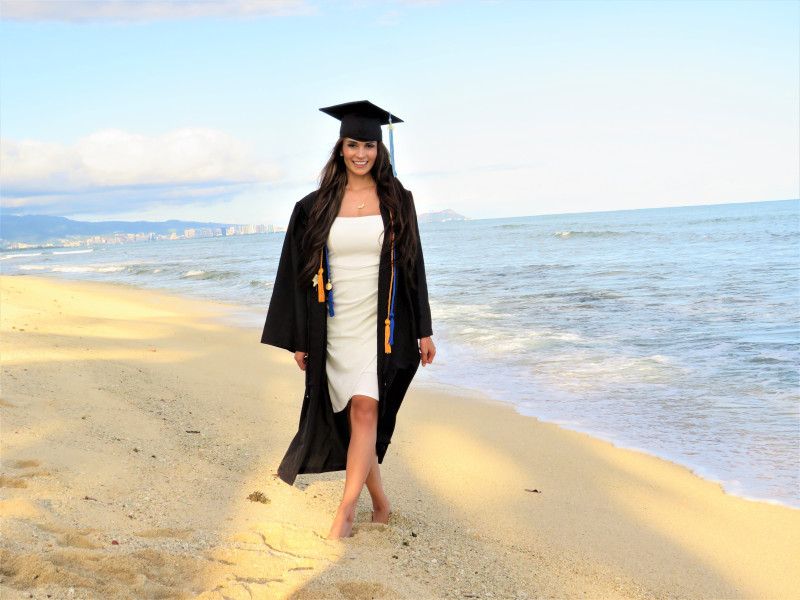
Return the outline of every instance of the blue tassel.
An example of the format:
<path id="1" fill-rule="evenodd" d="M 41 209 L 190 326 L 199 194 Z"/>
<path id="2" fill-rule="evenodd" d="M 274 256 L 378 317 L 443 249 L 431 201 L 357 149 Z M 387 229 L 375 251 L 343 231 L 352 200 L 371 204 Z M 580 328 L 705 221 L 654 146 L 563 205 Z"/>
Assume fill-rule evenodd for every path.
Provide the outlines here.
<path id="1" fill-rule="evenodd" d="M 330 317 L 334 317 L 334 309 L 332 293 L 332 287 L 328 292 L 328 299 L 329 313 Z M 332 282 L 331 281 L 331 275 L 328 256 L 327 244 L 324 248 L 324 252 L 327 272 L 328 274 L 328 283 Z"/>
<path id="2" fill-rule="evenodd" d="M 394 152 L 393 137 L 393 127 L 391 118 L 391 114 L 389 114 L 389 123 L 388 130 L 389 128 L 390 150 L 390 159 L 392 168 L 393 176 L 397 177 L 395 166 Z"/>

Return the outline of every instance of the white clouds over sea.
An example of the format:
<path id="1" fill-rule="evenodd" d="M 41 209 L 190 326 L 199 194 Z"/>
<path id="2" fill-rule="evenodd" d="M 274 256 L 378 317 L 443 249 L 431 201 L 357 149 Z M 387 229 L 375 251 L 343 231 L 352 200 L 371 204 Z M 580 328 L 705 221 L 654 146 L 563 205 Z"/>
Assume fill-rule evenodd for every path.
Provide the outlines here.
<path id="1" fill-rule="evenodd" d="M 0 159 L 2 167 L 4 206 L 31 208 L 69 204 L 70 212 L 79 206 L 83 213 L 107 209 L 112 202 L 118 210 L 125 209 L 127 201 L 135 202 L 140 209 L 148 206 L 229 199 L 259 183 L 276 180 L 282 176 L 281 170 L 276 164 L 256 159 L 250 144 L 218 130 L 203 128 L 182 128 L 154 138 L 117 129 L 99 130 L 79 139 L 71 146 L 33 140 L 3 139 L 0 145 Z"/>

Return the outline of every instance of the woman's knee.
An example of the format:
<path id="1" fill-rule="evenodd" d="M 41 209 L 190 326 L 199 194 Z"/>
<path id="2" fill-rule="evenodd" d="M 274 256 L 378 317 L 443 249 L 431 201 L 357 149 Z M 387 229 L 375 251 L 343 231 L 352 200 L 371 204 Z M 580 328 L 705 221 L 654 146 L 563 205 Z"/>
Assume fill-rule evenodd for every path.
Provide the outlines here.
<path id="1" fill-rule="evenodd" d="M 354 396 L 351 401 L 350 415 L 353 426 L 368 426 L 373 427 L 377 424 L 378 408 L 378 401 L 372 398 L 364 396 Z"/>

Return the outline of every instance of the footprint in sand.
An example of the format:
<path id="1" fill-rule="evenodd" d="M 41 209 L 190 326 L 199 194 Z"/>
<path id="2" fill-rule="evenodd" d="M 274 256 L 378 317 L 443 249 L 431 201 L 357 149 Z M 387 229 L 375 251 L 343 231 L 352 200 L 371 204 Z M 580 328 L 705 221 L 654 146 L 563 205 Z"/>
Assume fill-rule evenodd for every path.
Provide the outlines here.
<path id="1" fill-rule="evenodd" d="M 379 599 L 384 600 L 407 597 L 398 594 L 390 588 L 379 583 L 349 580 L 337 583 L 334 588 L 322 589 L 313 589 L 303 588 L 296 591 L 289 596 L 288 600 L 371 600 Z"/>
<path id="2" fill-rule="evenodd" d="M 70 546 L 59 548 L 45 554 L 30 552 L 22 554 L 15 554 L 0 548 L 0 559 L 3 563 L 3 590 L 25 590 L 25 597 L 45 598 L 45 588 L 49 594 L 52 589 L 54 598 L 72 598 L 68 588 L 81 587 L 88 598 L 196 598 L 198 589 L 194 578 L 206 564 L 202 558 L 148 549 L 123 554 L 115 552 L 107 555 L 81 547 Z"/>
<path id="3" fill-rule="evenodd" d="M 393 538 L 397 536 L 391 535 L 396 531 L 389 524 L 371 523 L 360 523 L 353 526 L 352 538 L 350 542 L 357 545 L 369 546 L 375 548 L 390 548 L 395 547 L 397 542 Z"/>
<path id="4" fill-rule="evenodd" d="M 20 498 L 14 498 L 0 502 L 0 516 L 6 518 L 26 519 L 31 520 L 39 519 L 45 515 L 44 511 L 28 500 Z"/>
<path id="5" fill-rule="evenodd" d="M 57 523 L 51 522 L 46 522 L 44 523 L 37 523 L 36 526 L 43 531 L 56 534 L 76 534 L 82 536 L 88 535 L 94 532 L 94 529 L 86 527 L 79 529 L 77 529 Z"/>
<path id="6" fill-rule="evenodd" d="M 28 483 L 24 479 L 9 477 L 4 475 L 0 475 L 0 488 L 28 488 Z"/>
<path id="7" fill-rule="evenodd" d="M 353 581 L 346 581 L 338 584 L 339 591 L 349 600 L 365 600 L 377 598 L 386 598 L 394 595 L 392 590 L 383 584 L 371 582 Z"/>
<path id="8" fill-rule="evenodd" d="M 186 529 L 170 528 L 154 528 L 141 531 L 136 533 L 137 536 L 147 538 L 171 538 L 183 540 L 188 540 L 190 537 L 191 531 Z"/>
<path id="9" fill-rule="evenodd" d="M 56 540 L 57 546 L 86 549 L 98 549 L 100 546 L 82 535 L 75 533 L 67 533 L 57 537 Z"/>
<path id="10" fill-rule="evenodd" d="M 25 459 L 23 460 L 18 460 L 10 461 L 9 465 L 12 469 L 26 471 L 18 474 L 15 478 L 5 478 L 17 481 L 21 478 L 46 477 L 54 476 L 50 471 L 40 470 L 31 471 L 30 469 L 34 469 L 42 464 L 38 459 Z M 19 485 L 13 485 L 5 484 L 0 487 L 27 487 L 27 484 Z M 0 481 L 3 479 L 1 476 Z"/>

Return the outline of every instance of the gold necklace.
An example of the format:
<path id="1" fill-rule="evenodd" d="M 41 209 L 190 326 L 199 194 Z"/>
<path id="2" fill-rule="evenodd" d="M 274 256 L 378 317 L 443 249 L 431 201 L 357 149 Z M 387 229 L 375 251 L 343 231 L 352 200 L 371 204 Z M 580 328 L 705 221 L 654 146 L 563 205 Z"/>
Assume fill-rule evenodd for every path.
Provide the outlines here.
<path id="1" fill-rule="evenodd" d="M 366 204 L 367 203 L 363 203 L 357 206 L 357 207 L 359 210 L 364 208 Z"/>

